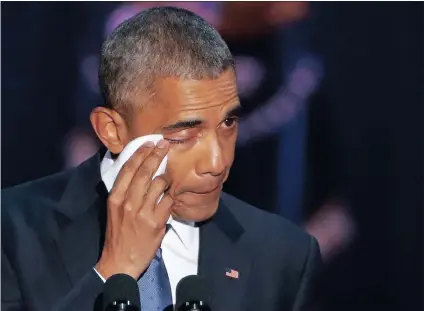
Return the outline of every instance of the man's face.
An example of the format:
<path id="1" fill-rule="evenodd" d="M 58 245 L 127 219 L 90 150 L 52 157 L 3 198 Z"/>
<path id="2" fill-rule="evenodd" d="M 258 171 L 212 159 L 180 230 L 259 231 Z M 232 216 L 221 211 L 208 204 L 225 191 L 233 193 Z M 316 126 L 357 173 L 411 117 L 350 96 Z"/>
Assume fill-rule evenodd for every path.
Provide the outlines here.
<path id="1" fill-rule="evenodd" d="M 236 80 L 234 72 L 229 70 L 216 79 L 192 80 L 182 80 L 175 78 L 163 79 L 157 83 L 154 100 L 135 114 L 130 130 L 131 139 L 148 134 L 161 133 L 171 144 L 168 159 L 167 173 L 172 183 L 168 192 L 174 200 L 173 217 L 188 221 L 202 221 L 211 217 L 217 209 L 222 186 L 228 177 L 229 171 L 234 159 L 235 144 L 237 136 L 237 112 L 240 107 L 236 87 Z"/>

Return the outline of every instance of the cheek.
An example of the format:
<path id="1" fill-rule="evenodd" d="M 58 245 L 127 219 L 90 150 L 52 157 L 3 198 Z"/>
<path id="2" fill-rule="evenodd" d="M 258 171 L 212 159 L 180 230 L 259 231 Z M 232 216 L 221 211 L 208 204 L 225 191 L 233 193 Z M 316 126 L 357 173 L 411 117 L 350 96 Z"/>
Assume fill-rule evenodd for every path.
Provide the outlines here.
<path id="1" fill-rule="evenodd" d="M 226 163 L 228 169 L 230 169 L 234 161 L 235 153 L 235 147 L 233 146 L 232 148 L 228 148 L 225 153 L 224 155 Z"/>
<path id="2" fill-rule="evenodd" d="M 190 180 L 196 177 L 196 165 L 197 161 L 202 161 L 201 156 L 208 156 L 204 153 L 212 152 L 202 143 L 204 142 L 200 141 L 189 148 L 186 148 L 179 145 L 171 146 L 168 156 L 167 173 L 173 183 L 172 188 L 176 189 L 186 182 L 190 184 Z M 226 136 L 220 138 L 219 141 L 221 155 L 228 169 L 230 168 L 234 160 L 236 135 L 231 135 L 230 137 Z"/>
<path id="3" fill-rule="evenodd" d="M 193 159 L 188 153 L 190 152 L 182 152 L 177 150 L 171 146 L 171 149 L 168 154 L 168 161 L 167 166 L 166 173 L 169 177 L 172 183 L 172 187 L 174 190 L 178 188 L 190 177 L 191 173 L 194 169 L 193 162 L 188 159 Z"/>
<path id="4" fill-rule="evenodd" d="M 236 131 L 234 135 L 233 133 L 230 137 L 225 137 L 220 140 L 220 144 L 222 149 L 222 152 L 226 161 L 228 166 L 231 166 L 234 160 L 236 143 L 237 136 L 237 132 Z"/>

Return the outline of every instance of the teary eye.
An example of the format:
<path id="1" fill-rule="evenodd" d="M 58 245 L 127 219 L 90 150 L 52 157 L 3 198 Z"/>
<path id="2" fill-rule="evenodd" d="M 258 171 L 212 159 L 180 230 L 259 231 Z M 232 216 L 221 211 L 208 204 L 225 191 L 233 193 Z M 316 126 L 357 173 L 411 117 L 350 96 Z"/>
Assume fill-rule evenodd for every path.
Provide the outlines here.
<path id="1" fill-rule="evenodd" d="M 188 139 L 175 140 L 173 139 L 165 139 L 167 140 L 172 144 L 181 144 L 185 143 Z"/>

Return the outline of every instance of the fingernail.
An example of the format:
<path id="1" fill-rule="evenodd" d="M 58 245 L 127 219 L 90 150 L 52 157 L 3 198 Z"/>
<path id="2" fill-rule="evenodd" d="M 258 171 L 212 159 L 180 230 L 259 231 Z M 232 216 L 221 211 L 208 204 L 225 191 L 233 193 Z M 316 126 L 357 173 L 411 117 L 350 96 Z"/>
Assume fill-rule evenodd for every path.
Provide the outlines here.
<path id="1" fill-rule="evenodd" d="M 149 141 L 145 143 L 142 145 L 149 148 L 154 147 L 154 143 L 151 141 Z"/>
<path id="2" fill-rule="evenodd" d="M 167 140 L 163 140 L 163 139 L 159 141 L 157 145 L 158 148 L 162 149 L 167 147 L 169 143 Z"/>

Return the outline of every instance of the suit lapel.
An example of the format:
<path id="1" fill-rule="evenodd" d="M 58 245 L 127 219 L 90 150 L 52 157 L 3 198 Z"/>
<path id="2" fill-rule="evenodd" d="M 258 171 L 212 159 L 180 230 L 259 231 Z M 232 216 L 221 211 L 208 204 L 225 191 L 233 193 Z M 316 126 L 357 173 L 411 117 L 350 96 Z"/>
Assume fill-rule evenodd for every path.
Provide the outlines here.
<path id="1" fill-rule="evenodd" d="M 237 244 L 238 239 L 243 233 L 243 229 L 234 216 L 221 200 L 220 205 L 216 214 L 213 219 L 206 223 L 201 225 L 200 230 L 199 272 L 199 275 L 205 276 L 211 284 L 211 310 L 245 310 L 247 307 L 241 304 L 244 299 L 247 284 L 251 267 L 250 259 L 245 255 Z M 238 272 L 238 276 L 232 277 L 226 275 L 227 270 Z"/>
<path id="2" fill-rule="evenodd" d="M 96 154 L 95 156 L 83 164 L 75 170 L 61 199 L 58 209 L 60 213 L 60 217 L 58 217 L 58 228 L 55 238 L 58 249 L 71 283 L 75 284 L 97 263 L 104 239 L 107 191 L 102 182 L 100 176 L 100 155 Z"/>

